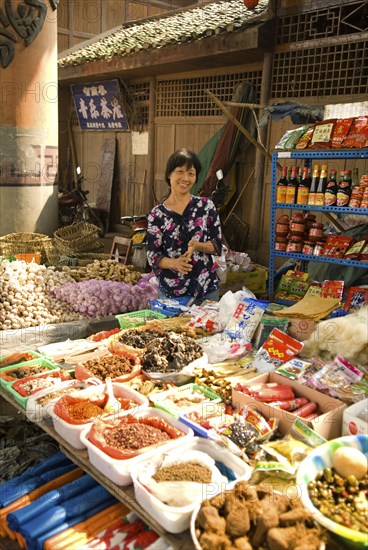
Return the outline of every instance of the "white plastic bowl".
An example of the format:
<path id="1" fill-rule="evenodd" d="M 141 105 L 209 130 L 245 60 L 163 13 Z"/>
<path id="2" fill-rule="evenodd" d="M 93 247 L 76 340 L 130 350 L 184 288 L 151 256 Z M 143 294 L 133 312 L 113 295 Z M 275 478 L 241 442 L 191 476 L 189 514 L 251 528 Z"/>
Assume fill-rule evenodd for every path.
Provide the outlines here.
<path id="1" fill-rule="evenodd" d="M 140 481 L 140 476 L 144 468 L 159 465 L 163 452 L 160 456 L 152 457 L 148 460 L 146 459 L 138 464 L 133 465 L 130 471 L 134 485 L 135 496 L 138 503 L 167 531 L 175 534 L 180 533 L 189 528 L 191 517 L 198 504 L 194 502 L 185 506 L 177 507 L 168 505 L 164 503 L 151 493 L 147 489 Z M 223 447 L 210 440 L 197 437 L 193 437 L 190 441 L 182 442 L 175 448 L 166 453 L 172 458 L 179 457 L 185 451 L 200 451 L 206 453 L 212 458 L 217 461 L 221 461 L 225 466 L 233 470 L 237 481 L 250 479 L 252 470 L 248 464 Z M 203 495 L 203 499 L 209 498 L 220 492 L 224 489 L 228 488 L 235 482 L 230 482 L 222 486 L 215 487 L 213 483 L 204 486 Z"/>
<path id="2" fill-rule="evenodd" d="M 142 452 L 141 454 L 129 459 L 116 459 L 111 457 L 89 441 L 88 437 L 91 427 L 86 427 L 80 435 L 81 442 L 87 447 L 89 459 L 92 465 L 114 483 L 121 486 L 125 486 L 132 483 L 132 479 L 130 471 L 133 466 L 156 455 L 161 455 L 171 449 L 176 447 L 181 444 L 185 445 L 190 441 L 193 436 L 193 430 L 163 411 L 153 408 L 148 408 L 137 413 L 134 417 L 156 417 L 165 419 L 169 424 L 182 431 L 185 435 L 182 437 L 168 441 L 153 449 Z"/>
<path id="3" fill-rule="evenodd" d="M 81 433 L 86 429 L 92 426 L 94 419 L 89 422 L 85 422 L 80 424 L 72 424 L 65 421 L 56 414 L 54 409 L 56 404 L 55 401 L 53 405 L 50 409 L 50 414 L 52 418 L 55 431 L 60 435 L 71 445 L 77 449 L 84 449 L 86 445 L 81 439 Z M 132 409 L 126 410 L 121 410 L 113 415 L 110 413 L 101 416 L 105 418 L 115 418 L 116 420 L 128 414 L 135 414 L 149 406 L 149 402 L 147 398 L 138 392 L 124 385 L 123 383 L 113 382 L 112 384 L 115 398 L 125 398 L 134 400 L 138 405 Z M 83 390 L 77 394 L 77 398 L 88 398 L 88 396 L 97 394 L 104 393 L 106 388 L 105 384 L 101 385 L 95 385 Z"/>
<path id="4" fill-rule="evenodd" d="M 41 421 L 51 414 L 51 410 L 60 397 L 58 396 L 47 402 L 44 406 L 39 404 L 38 400 L 47 395 L 61 390 L 68 389 L 68 393 L 63 395 L 68 395 L 72 394 L 74 388 L 80 388 L 80 391 L 75 393 L 75 395 L 80 394 L 81 391 L 87 389 L 87 385 L 83 382 L 76 380 L 67 380 L 67 381 L 60 383 L 57 387 L 45 388 L 28 398 L 26 408 L 26 415 L 29 420 L 35 422 Z"/>

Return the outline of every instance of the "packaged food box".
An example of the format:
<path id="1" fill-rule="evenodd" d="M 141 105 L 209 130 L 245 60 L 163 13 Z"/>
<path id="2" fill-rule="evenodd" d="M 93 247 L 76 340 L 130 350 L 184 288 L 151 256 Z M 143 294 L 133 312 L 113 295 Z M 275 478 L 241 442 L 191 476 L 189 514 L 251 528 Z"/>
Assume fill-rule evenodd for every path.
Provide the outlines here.
<path id="1" fill-rule="evenodd" d="M 342 434 L 343 436 L 347 435 L 368 434 L 368 398 L 355 403 L 344 410 L 343 417 Z"/>
<path id="2" fill-rule="evenodd" d="M 105 452 L 99 448 L 89 439 L 91 426 L 82 431 L 80 436 L 82 444 L 87 447 L 88 455 L 91 464 L 113 482 L 120 486 L 126 486 L 132 483 L 132 479 L 130 471 L 133 466 L 156 455 L 164 453 L 176 447 L 180 444 L 185 445 L 190 441 L 193 436 L 193 430 L 164 411 L 154 408 L 148 408 L 134 415 L 135 419 L 146 418 L 163 419 L 171 426 L 183 432 L 183 436 L 163 442 L 159 446 L 155 445 L 147 447 L 147 451 L 143 449 L 139 454 L 131 458 L 121 459 L 111 457 Z"/>
<path id="3" fill-rule="evenodd" d="M 190 518 L 198 502 L 179 507 L 167 505 L 150 492 L 147 489 L 140 481 L 140 474 L 143 469 L 150 467 L 157 468 L 161 461 L 161 456 L 156 456 L 134 465 L 131 469 L 131 474 L 134 486 L 135 497 L 140 506 L 145 510 L 167 531 L 171 533 L 180 533 L 189 528 Z M 245 480 L 249 479 L 252 471 L 248 464 L 227 449 L 210 440 L 197 437 L 193 437 L 191 440 L 179 445 L 166 453 L 171 458 L 180 457 L 183 452 L 192 451 L 197 451 L 204 452 L 216 461 L 221 463 L 233 472 L 236 481 Z M 228 485 L 222 486 L 211 483 L 203 486 L 203 499 L 209 498 L 220 492 L 228 487 Z"/>
<path id="4" fill-rule="evenodd" d="M 92 425 L 96 418 L 94 417 L 89 421 L 82 421 L 78 424 L 76 423 L 72 424 L 60 417 L 55 411 L 56 401 L 50 410 L 50 414 L 52 418 L 55 431 L 60 435 L 71 445 L 75 448 L 80 449 L 85 448 L 85 444 L 81 441 L 80 436 L 81 432 Z M 149 402 L 147 398 L 131 388 L 125 386 L 121 383 L 113 382 L 112 385 L 114 396 L 118 399 L 129 399 L 137 403 L 136 407 L 125 410 L 121 409 L 113 415 L 113 419 L 117 422 L 124 415 L 136 413 L 144 408 L 148 408 Z M 73 396 L 79 399 L 88 399 L 89 396 L 99 396 L 102 398 L 105 393 L 106 385 L 92 386 L 84 390 Z M 101 418 L 111 418 L 111 413 L 101 414 Z"/>
<path id="5" fill-rule="evenodd" d="M 302 419 L 308 425 L 317 433 L 326 439 L 332 439 L 340 436 L 341 434 L 343 413 L 346 408 L 346 404 L 337 399 L 331 397 L 297 382 L 298 381 L 289 380 L 274 372 L 264 374 L 244 382 L 244 386 L 260 383 L 273 383 L 290 386 L 294 392 L 296 397 L 306 397 L 308 401 L 317 403 L 320 415 L 309 421 Z M 232 404 L 236 409 L 240 409 L 245 406 L 251 407 L 261 413 L 267 420 L 271 418 L 276 418 L 279 423 L 279 431 L 284 435 L 288 433 L 297 417 L 296 414 L 273 406 L 255 399 L 240 391 L 233 388 L 232 393 Z"/>

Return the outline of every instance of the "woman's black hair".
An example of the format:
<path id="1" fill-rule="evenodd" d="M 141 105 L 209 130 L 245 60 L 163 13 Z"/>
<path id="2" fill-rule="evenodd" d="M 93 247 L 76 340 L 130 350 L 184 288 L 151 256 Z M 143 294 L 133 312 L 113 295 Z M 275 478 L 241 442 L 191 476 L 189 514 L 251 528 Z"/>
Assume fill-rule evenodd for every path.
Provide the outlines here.
<path id="1" fill-rule="evenodd" d="M 170 174 L 178 167 L 186 166 L 188 169 L 194 167 L 196 171 L 197 179 L 202 168 L 201 162 L 195 153 L 191 150 L 186 148 L 182 148 L 173 153 L 168 160 L 166 168 L 165 177 L 166 182 L 170 185 Z"/>

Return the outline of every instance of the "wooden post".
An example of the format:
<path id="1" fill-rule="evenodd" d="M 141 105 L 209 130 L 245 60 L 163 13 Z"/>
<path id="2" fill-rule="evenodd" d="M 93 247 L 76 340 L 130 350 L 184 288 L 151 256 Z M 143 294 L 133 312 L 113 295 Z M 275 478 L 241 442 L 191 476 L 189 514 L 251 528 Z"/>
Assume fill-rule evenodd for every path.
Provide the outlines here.
<path id="1" fill-rule="evenodd" d="M 155 124 L 155 117 L 156 113 L 155 109 L 156 101 L 156 79 L 152 76 L 149 80 L 150 86 L 149 106 L 148 123 L 148 157 L 146 179 L 144 188 L 145 198 L 142 202 L 145 208 L 144 212 L 148 213 L 154 205 L 154 193 L 155 171 L 155 135 L 156 131 Z"/>

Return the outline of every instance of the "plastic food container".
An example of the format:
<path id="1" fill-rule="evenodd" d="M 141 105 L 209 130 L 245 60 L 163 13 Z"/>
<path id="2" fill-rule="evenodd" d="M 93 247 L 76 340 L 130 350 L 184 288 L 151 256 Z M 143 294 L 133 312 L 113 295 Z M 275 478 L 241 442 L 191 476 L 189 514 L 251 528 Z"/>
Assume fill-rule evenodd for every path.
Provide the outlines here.
<path id="1" fill-rule="evenodd" d="M 54 404 L 60 397 L 60 395 L 50 400 L 45 405 L 39 404 L 39 399 L 59 391 L 63 391 L 67 390 L 68 395 L 72 395 L 74 390 L 78 390 L 78 392 L 85 390 L 89 386 L 84 382 L 76 380 L 68 380 L 60 383 L 57 387 L 46 388 L 29 397 L 26 406 L 26 415 L 29 420 L 35 422 L 39 422 L 49 416 Z"/>
<path id="2" fill-rule="evenodd" d="M 16 367 L 20 364 L 29 363 L 27 362 L 35 359 L 43 357 L 40 353 L 32 350 L 27 350 L 25 351 L 12 353 L 1 357 L 0 360 L 0 372 L 5 368 Z"/>
<path id="3" fill-rule="evenodd" d="M 50 389 L 50 387 L 55 388 L 66 380 L 70 380 L 71 378 L 70 374 L 66 371 L 55 368 L 56 369 L 50 370 L 46 373 L 27 377 L 10 384 L 6 384 L 4 388 L 14 399 L 21 407 L 26 408 L 27 402 L 30 397 L 47 387 Z M 26 391 L 26 384 L 34 384 L 35 387 L 28 393 Z M 37 384 L 39 382 L 40 385 L 37 389 Z"/>
<path id="4" fill-rule="evenodd" d="M 194 503 L 181 507 L 169 506 L 163 502 L 150 492 L 146 488 L 140 481 L 140 473 L 145 467 L 156 466 L 160 464 L 161 456 L 156 456 L 138 464 L 133 465 L 130 471 L 133 481 L 136 500 L 165 530 L 171 533 L 180 533 L 189 528 L 191 518 L 192 514 L 198 503 Z M 233 471 L 237 481 L 250 479 L 252 468 L 245 462 L 224 447 L 220 447 L 217 443 L 194 436 L 191 440 L 181 444 L 167 453 L 171 458 L 176 456 L 179 458 L 184 451 L 200 451 L 207 454 L 216 461 L 222 462 L 225 466 Z M 204 486 L 203 495 L 203 499 L 211 497 L 225 489 L 231 486 L 232 481 L 222 486 L 218 484 L 215 488 L 213 483 Z"/>
<path id="5" fill-rule="evenodd" d="M 4 387 L 5 386 L 16 382 L 30 376 L 34 376 L 39 374 L 44 373 L 50 370 L 59 370 L 59 367 L 51 362 L 40 356 L 32 360 L 14 365 L 8 367 L 4 367 L 0 372 L 0 385 Z M 24 372 L 24 376 L 20 378 L 11 375 L 20 368 Z M 35 372 L 35 368 L 43 369 L 36 373 Z"/>
<path id="6" fill-rule="evenodd" d="M 160 455 L 168 450 L 173 449 L 181 445 L 187 445 L 193 436 L 193 430 L 163 411 L 153 408 L 148 408 L 136 414 L 135 417 L 156 417 L 165 419 L 170 425 L 182 431 L 185 435 L 179 438 L 170 440 L 166 443 L 162 443 L 159 447 L 155 446 L 153 449 L 142 452 L 140 455 L 125 460 L 115 459 L 111 457 L 94 445 L 88 438 L 90 426 L 83 430 L 80 436 L 82 444 L 87 447 L 89 459 L 92 465 L 109 479 L 113 482 L 120 486 L 125 486 L 132 483 L 132 479 L 130 471 L 133 466 L 141 463 L 142 461 L 147 460 L 156 455 Z"/>
<path id="7" fill-rule="evenodd" d="M 115 316 L 119 323 L 121 329 L 125 329 L 132 328 L 143 325 L 149 320 L 158 319 L 162 319 L 166 318 L 166 316 L 158 312 L 151 310 L 139 310 L 139 311 L 121 314 Z"/>
<path id="8" fill-rule="evenodd" d="M 66 421 L 56 414 L 54 409 L 56 401 L 48 412 L 52 418 L 55 431 L 60 435 L 71 445 L 77 449 L 81 449 L 85 448 L 85 444 L 81 440 L 80 436 L 83 430 L 91 427 L 95 419 L 88 422 L 84 422 L 80 424 L 72 424 Z M 125 398 L 134 400 L 138 405 L 132 409 L 125 410 L 121 410 L 113 415 L 107 413 L 100 416 L 103 418 L 114 418 L 118 419 L 128 414 L 135 414 L 149 406 L 149 402 L 147 398 L 138 392 L 120 383 L 112 382 L 114 396 L 118 398 Z M 92 395 L 101 395 L 105 392 L 106 384 L 101 385 L 92 386 L 78 393 L 75 397 L 82 398 L 87 398 Z"/>
<path id="9" fill-rule="evenodd" d="M 154 380 L 172 383 L 178 385 L 185 384 L 189 382 L 195 375 L 195 369 L 205 368 L 208 364 L 208 357 L 205 352 L 202 356 L 188 364 L 185 368 L 180 371 L 176 372 L 152 372 L 146 371 L 142 369 L 142 373 L 148 378 Z"/>
<path id="10" fill-rule="evenodd" d="M 177 418 L 185 412 L 194 408 L 196 409 L 205 406 L 208 402 L 217 403 L 222 401 L 222 398 L 210 389 L 194 383 L 187 384 L 178 388 L 173 388 L 169 390 L 162 392 L 156 395 L 154 393 L 150 398 L 154 405 L 154 406 L 167 412 Z M 206 398 L 202 401 L 182 406 L 178 405 L 172 400 L 169 398 L 184 398 L 192 392 L 200 393 Z"/>

